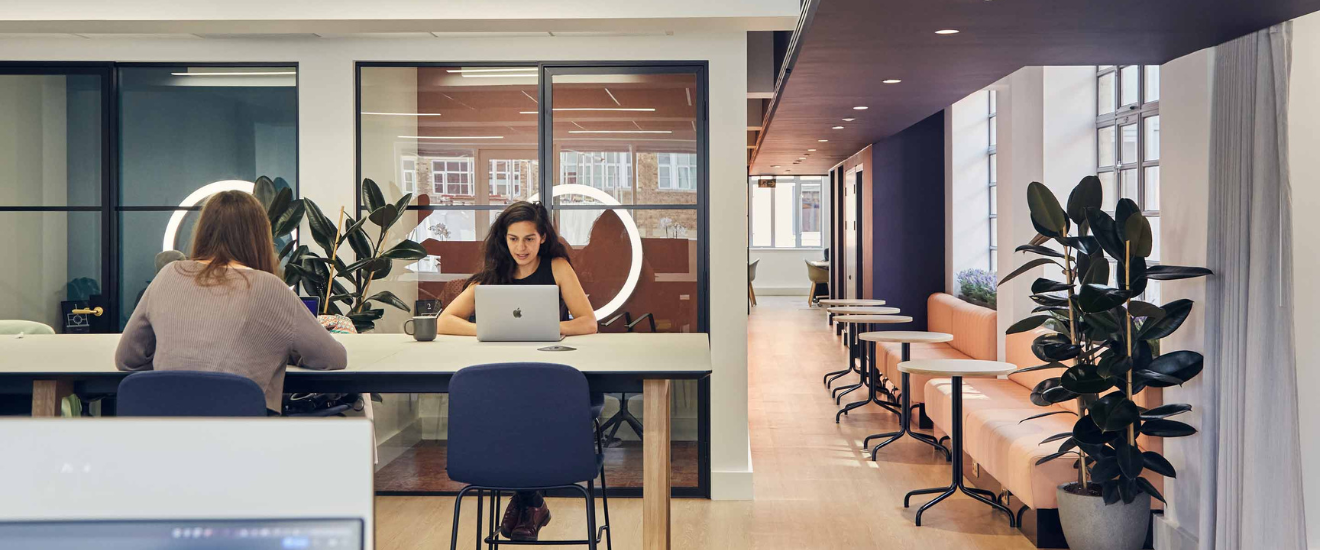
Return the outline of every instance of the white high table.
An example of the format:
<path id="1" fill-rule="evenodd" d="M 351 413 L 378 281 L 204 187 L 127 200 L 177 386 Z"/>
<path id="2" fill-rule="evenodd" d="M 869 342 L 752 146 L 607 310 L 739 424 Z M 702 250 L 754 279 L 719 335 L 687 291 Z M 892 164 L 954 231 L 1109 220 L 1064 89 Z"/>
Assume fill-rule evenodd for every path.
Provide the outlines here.
<path id="1" fill-rule="evenodd" d="M 334 335 L 348 352 L 348 368 L 338 371 L 315 371 L 292 367 L 287 370 L 285 392 L 356 393 L 446 393 L 451 375 L 466 366 L 499 362 L 544 362 L 568 364 L 583 372 L 593 392 L 624 391 L 642 384 L 646 422 L 643 437 L 643 548 L 667 550 L 670 546 L 670 409 L 672 380 L 704 379 L 712 373 L 708 335 L 695 333 L 617 333 L 569 337 L 558 344 L 577 349 L 563 352 L 537 351 L 552 343 L 508 343 L 478 342 L 472 337 L 438 336 L 434 342 L 418 342 L 403 334 Z M 116 370 L 113 357 L 120 336 L 113 334 L 0 336 L 0 394 L 32 394 L 33 416 L 57 416 L 61 399 L 71 393 L 114 394 L 125 373 Z"/>

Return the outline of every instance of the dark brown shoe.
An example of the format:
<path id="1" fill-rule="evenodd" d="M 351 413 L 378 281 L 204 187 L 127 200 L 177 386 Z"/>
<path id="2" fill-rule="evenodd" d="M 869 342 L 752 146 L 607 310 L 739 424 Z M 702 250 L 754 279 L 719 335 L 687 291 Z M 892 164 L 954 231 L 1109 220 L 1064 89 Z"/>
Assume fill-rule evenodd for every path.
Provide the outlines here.
<path id="1" fill-rule="evenodd" d="M 503 516 L 499 529 L 500 535 L 506 538 L 510 538 L 513 532 L 520 522 L 523 516 L 523 506 L 516 492 L 510 499 Z"/>
<path id="2" fill-rule="evenodd" d="M 527 506 L 523 508 L 522 520 L 512 531 L 509 538 L 514 541 L 538 541 L 539 530 L 550 522 L 551 516 L 548 503 L 543 502 L 542 506 L 538 507 Z"/>

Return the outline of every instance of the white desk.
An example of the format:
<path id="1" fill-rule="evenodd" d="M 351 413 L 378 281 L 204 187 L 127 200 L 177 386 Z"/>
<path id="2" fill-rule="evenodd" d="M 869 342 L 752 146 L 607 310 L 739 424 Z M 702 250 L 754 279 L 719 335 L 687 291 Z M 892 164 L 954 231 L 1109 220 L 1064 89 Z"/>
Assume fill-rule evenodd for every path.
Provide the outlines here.
<path id="1" fill-rule="evenodd" d="M 397 334 L 335 335 L 348 351 L 349 368 L 338 371 L 315 371 L 289 367 L 284 390 L 291 392 L 359 393 L 447 393 L 449 380 L 457 370 L 471 365 L 499 362 L 548 362 L 568 364 L 583 372 L 594 392 L 642 384 L 646 422 L 643 437 L 643 547 L 668 549 L 670 545 L 670 405 L 673 380 L 706 378 L 712 372 L 708 335 L 691 333 L 638 334 L 624 333 L 569 337 L 561 343 L 578 349 L 564 352 L 537 351 L 550 343 L 488 343 L 469 337 L 440 336 L 433 342 L 415 342 L 410 336 Z M 116 370 L 113 357 L 120 335 L 92 334 L 0 337 L 0 393 L 32 394 L 34 416 L 57 416 L 61 398 L 75 392 L 115 394 L 119 381 L 128 374 Z"/>

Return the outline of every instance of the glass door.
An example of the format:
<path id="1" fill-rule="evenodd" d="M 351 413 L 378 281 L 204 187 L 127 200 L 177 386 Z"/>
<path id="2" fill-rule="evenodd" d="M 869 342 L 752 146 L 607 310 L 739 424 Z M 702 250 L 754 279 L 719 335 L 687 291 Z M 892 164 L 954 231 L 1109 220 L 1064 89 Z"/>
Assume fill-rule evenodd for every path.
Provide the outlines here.
<path id="1" fill-rule="evenodd" d="M 108 133 L 111 117 L 109 64 L 46 65 L 32 64 L 0 64 L 0 236 L 0 298 L 0 320 L 20 320 L 46 324 L 59 333 L 113 332 L 117 327 L 112 321 L 115 309 L 113 271 L 106 253 L 113 229 L 107 202 L 111 157 Z"/>

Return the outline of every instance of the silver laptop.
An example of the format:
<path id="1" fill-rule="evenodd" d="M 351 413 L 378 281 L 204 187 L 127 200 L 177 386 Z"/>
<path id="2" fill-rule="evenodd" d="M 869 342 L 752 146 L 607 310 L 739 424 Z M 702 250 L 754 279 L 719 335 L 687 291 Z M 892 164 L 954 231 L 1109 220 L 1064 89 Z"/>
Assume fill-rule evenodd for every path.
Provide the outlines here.
<path id="1" fill-rule="evenodd" d="M 560 326 L 559 290 L 557 285 L 478 285 L 475 290 L 477 335 L 478 341 L 535 342 L 561 341 Z"/>

